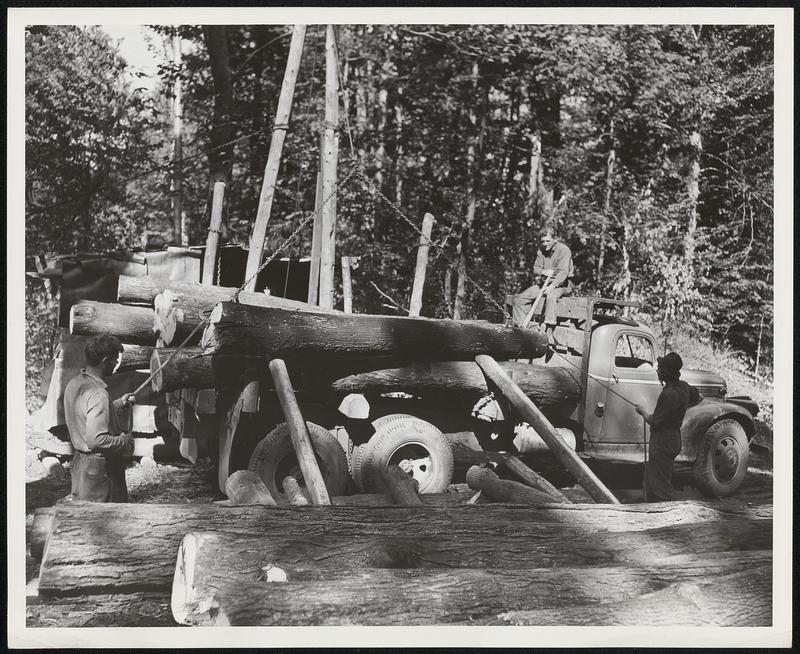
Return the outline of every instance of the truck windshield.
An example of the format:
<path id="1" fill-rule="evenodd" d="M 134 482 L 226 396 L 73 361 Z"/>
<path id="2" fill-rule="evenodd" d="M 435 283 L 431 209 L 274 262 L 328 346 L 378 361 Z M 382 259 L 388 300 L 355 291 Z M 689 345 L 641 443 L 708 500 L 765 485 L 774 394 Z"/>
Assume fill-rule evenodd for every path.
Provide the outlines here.
<path id="1" fill-rule="evenodd" d="M 615 349 L 615 366 L 623 368 L 648 369 L 653 369 L 655 358 L 652 344 L 650 340 L 640 335 L 630 334 L 621 334 L 618 338 Z"/>

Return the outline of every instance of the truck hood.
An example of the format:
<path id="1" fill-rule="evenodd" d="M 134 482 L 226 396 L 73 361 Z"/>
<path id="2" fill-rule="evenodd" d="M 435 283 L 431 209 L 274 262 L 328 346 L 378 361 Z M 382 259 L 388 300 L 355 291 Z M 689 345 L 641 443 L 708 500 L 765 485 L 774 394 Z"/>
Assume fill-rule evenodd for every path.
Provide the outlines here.
<path id="1" fill-rule="evenodd" d="M 714 372 L 706 370 L 690 369 L 683 369 L 681 372 L 681 380 L 696 388 L 705 397 L 711 399 L 723 399 L 727 392 L 727 386 L 725 380 L 718 374 Z"/>

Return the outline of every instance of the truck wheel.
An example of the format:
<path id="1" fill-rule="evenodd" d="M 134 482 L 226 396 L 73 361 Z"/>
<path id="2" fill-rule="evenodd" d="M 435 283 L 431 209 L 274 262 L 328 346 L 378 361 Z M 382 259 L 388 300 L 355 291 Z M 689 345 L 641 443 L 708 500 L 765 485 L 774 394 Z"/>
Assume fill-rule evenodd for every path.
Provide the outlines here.
<path id="1" fill-rule="evenodd" d="M 282 422 L 271 431 L 257 444 L 251 456 L 248 469 L 259 474 L 272 495 L 276 498 L 283 493 L 282 481 L 289 475 L 295 476 L 302 484 L 302 475 L 292 442 L 288 425 Z M 328 492 L 331 497 L 345 494 L 349 478 L 346 454 L 336 438 L 326 429 L 314 423 L 306 422 L 312 447 Z"/>
<path id="2" fill-rule="evenodd" d="M 362 488 L 364 492 L 383 492 L 383 487 L 380 473 L 392 464 L 397 464 L 417 480 L 420 493 L 433 493 L 444 492 L 451 483 L 454 461 L 450 443 L 440 430 L 428 422 L 407 414 L 393 414 L 376 419 L 373 423 L 376 432 L 354 457 L 354 479 Z"/>
<path id="3" fill-rule="evenodd" d="M 745 477 L 749 460 L 749 450 L 747 438 L 743 428 L 736 420 L 726 419 L 713 424 L 708 428 L 701 441 L 693 471 L 696 484 L 703 493 L 712 497 L 727 497 L 733 495 L 740 487 Z"/>

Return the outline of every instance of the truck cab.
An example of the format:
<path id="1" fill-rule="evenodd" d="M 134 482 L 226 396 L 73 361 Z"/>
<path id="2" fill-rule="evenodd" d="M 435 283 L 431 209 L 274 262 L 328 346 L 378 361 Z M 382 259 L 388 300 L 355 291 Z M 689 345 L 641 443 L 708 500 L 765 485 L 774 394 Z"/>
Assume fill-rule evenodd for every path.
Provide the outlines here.
<path id="1" fill-rule="evenodd" d="M 657 375 L 657 346 L 652 330 L 624 315 L 626 309 L 635 305 L 629 302 L 591 297 L 574 297 L 560 299 L 558 311 L 559 320 L 555 335 L 560 342 L 546 358 L 545 364 L 571 367 L 581 375 L 581 399 L 568 419 L 576 432 L 578 448 L 585 458 L 626 463 L 643 463 L 645 443 L 649 443 L 650 429 L 634 408 L 639 403 L 652 412 L 662 388 Z M 683 446 L 677 460 L 693 464 L 696 483 L 704 493 L 714 496 L 727 496 L 737 492 L 746 472 L 750 443 L 755 433 L 754 418 L 758 410 L 756 402 L 744 397 L 728 398 L 725 380 L 713 371 L 685 369 L 681 370 L 681 378 L 701 392 L 701 403 L 687 409 L 681 430 Z"/>

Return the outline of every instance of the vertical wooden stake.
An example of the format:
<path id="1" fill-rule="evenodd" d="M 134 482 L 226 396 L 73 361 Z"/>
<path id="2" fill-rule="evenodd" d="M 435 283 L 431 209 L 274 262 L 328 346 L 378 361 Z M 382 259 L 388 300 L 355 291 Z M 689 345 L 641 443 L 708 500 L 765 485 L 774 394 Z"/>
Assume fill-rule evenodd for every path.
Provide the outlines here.
<path id="1" fill-rule="evenodd" d="M 211 222 L 207 239 L 203 265 L 202 284 L 207 285 L 213 285 L 214 281 L 214 273 L 222 216 L 225 186 L 224 182 L 216 182 L 214 186 L 211 215 Z"/>
<path id="2" fill-rule="evenodd" d="M 422 231 L 418 248 L 415 272 L 411 296 L 409 312 L 409 316 L 419 316 L 421 311 L 423 291 L 424 287 L 432 227 L 434 222 L 434 216 L 429 213 L 425 213 L 423 220 Z"/>
<path id="3" fill-rule="evenodd" d="M 304 480 L 313 504 L 318 505 L 330 505 L 331 501 L 321 473 L 318 466 L 308 433 L 305 421 L 298 405 L 285 363 L 280 359 L 272 359 L 269 364 L 269 368 L 284 416 L 289 427 L 292 442 Z"/>
<path id="4" fill-rule="evenodd" d="M 177 246 L 183 245 L 182 212 L 182 115 L 181 78 L 179 73 L 175 78 L 173 105 L 173 124 L 174 146 L 173 162 L 174 166 L 173 173 L 173 240 Z M 181 65 L 181 37 L 176 34 L 173 38 L 173 62 L 178 71 Z"/>
<path id="5" fill-rule="evenodd" d="M 322 220 L 321 212 L 322 196 L 322 177 L 321 170 L 317 173 L 315 204 L 315 213 L 313 225 L 310 270 L 309 277 L 307 302 L 314 305 L 318 304 L 319 296 L 319 288 L 320 266 L 321 244 Z M 321 153 L 322 151 L 322 139 L 320 139 L 320 169 L 322 165 Z"/>
<path id="6" fill-rule="evenodd" d="M 306 30 L 306 25 L 295 25 L 291 40 L 285 73 L 278 102 L 264 177 L 256 217 L 250 242 L 250 248 L 246 265 L 245 280 L 249 280 L 244 290 L 255 291 L 256 278 L 252 279 L 261 264 L 265 240 L 278 174 L 281 155 L 289 120 L 294 92 Z"/>
<path id="7" fill-rule="evenodd" d="M 341 260 L 343 297 L 345 313 L 352 313 L 352 289 L 351 272 L 350 257 L 342 257 Z"/>
<path id="8" fill-rule="evenodd" d="M 338 82 L 334 32 L 334 25 L 328 25 L 326 39 L 326 73 L 325 118 L 322 185 L 323 191 L 321 255 L 319 292 L 319 307 L 333 310 L 334 300 L 335 237 L 336 223 L 336 198 L 333 193 L 336 187 L 338 151 Z"/>

